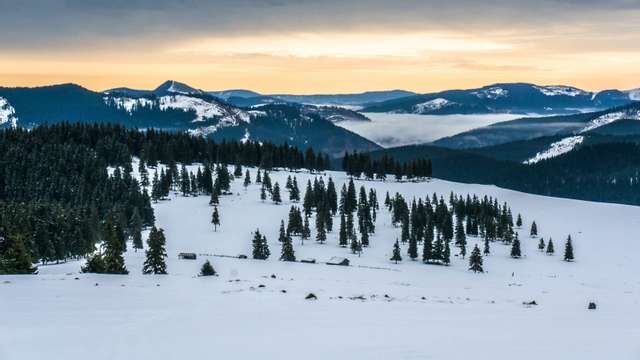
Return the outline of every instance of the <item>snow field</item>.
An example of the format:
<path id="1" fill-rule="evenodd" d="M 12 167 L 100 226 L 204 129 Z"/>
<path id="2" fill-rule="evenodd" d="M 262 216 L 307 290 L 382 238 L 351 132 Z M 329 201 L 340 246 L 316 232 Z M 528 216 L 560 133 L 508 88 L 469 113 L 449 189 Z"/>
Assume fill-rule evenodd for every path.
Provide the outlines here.
<path id="1" fill-rule="evenodd" d="M 303 245 L 294 237 L 296 258 L 316 257 L 320 264 L 285 263 L 279 261 L 278 231 L 281 219 L 287 220 L 291 204 L 284 186 L 288 175 L 296 176 L 302 194 L 312 174 L 271 171 L 272 182 L 281 184 L 283 205 L 259 201 L 259 185 L 251 184 L 245 192 L 241 178 L 232 182 L 232 195 L 220 197 L 221 227 L 214 233 L 208 196 L 184 197 L 178 195 L 154 205 L 157 225 L 166 231 L 169 276 L 141 275 L 144 252 L 126 252 L 127 276 L 79 274 L 80 262 L 40 267 L 39 276 L 0 276 L 0 309 L 4 309 L 0 326 L 0 359 L 40 359 L 44 356 L 59 359 L 115 359 L 128 358 L 185 359 L 198 357 L 282 359 L 293 358 L 317 359 L 336 358 L 367 359 L 458 359 L 479 358 L 640 359 L 640 328 L 637 323 L 640 288 L 636 256 L 640 247 L 634 232 L 640 224 L 640 208 L 536 196 L 488 186 L 437 181 L 418 183 L 356 181 L 356 187 L 376 188 L 380 209 L 370 247 L 359 258 L 337 244 L 339 218 L 334 218 L 334 228 L 324 245 L 316 244 L 312 218 L 312 238 Z M 515 216 L 521 212 L 525 224 L 519 232 L 524 258 L 510 259 L 508 246 L 492 242 L 492 254 L 484 259 L 485 274 L 467 272 L 467 261 L 454 256 L 458 249 L 452 246 L 452 265 L 446 268 L 408 260 L 406 244 L 402 246 L 403 261 L 397 265 L 388 260 L 401 229 L 393 227 L 383 203 L 385 192 L 400 192 L 407 201 L 436 193 L 448 199 L 449 192 L 494 196 L 510 205 Z M 267 261 L 201 256 L 196 261 L 178 260 L 178 252 L 251 256 L 251 233 L 257 228 L 267 236 L 272 256 Z M 556 256 L 548 256 L 537 251 L 538 239 L 529 239 L 529 225 L 535 219 L 541 237 L 554 239 Z M 562 262 L 563 241 L 572 234 L 576 263 Z M 195 277 L 205 259 L 209 259 L 220 276 L 211 278 Z M 321 264 L 333 256 L 348 256 L 353 266 L 341 267 Z M 339 190 L 348 179 L 343 172 L 328 172 Z M 482 240 L 469 237 L 468 252 Z M 585 309 L 590 300 L 599 304 L 596 312 Z M 315 302 L 303 299 L 311 291 L 319 297 Z M 525 308 L 521 302 L 533 300 L 540 305 Z M 250 169 L 253 182 L 257 169 Z"/>

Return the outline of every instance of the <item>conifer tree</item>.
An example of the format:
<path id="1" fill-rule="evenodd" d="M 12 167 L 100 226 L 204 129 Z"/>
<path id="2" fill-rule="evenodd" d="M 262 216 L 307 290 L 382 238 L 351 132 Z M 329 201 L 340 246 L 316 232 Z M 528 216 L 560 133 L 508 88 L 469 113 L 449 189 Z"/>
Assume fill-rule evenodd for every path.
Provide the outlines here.
<path id="1" fill-rule="evenodd" d="M 234 168 L 234 177 L 239 178 L 242 176 L 242 168 L 241 164 L 237 163 Z"/>
<path id="2" fill-rule="evenodd" d="M 4 254 L 5 255 L 0 254 L 0 274 L 32 274 L 37 272 L 37 267 L 34 267 L 31 258 L 31 256 L 25 244 L 23 234 L 14 234 L 9 240 L 10 244 Z"/>
<path id="3" fill-rule="evenodd" d="M 512 243 L 511 251 L 510 256 L 513 258 L 520 258 L 521 256 L 520 242 L 516 232 L 516 235 Z"/>
<path id="4" fill-rule="evenodd" d="M 256 177 L 255 182 L 258 183 L 262 183 L 261 171 L 259 168 L 256 174 Z"/>
<path id="5" fill-rule="evenodd" d="M 564 261 L 570 262 L 574 260 L 572 241 L 570 234 L 567 239 L 565 244 L 564 257 Z"/>
<path id="6" fill-rule="evenodd" d="M 346 222 L 344 214 L 341 214 L 340 218 L 339 237 L 339 245 L 342 247 L 346 247 L 348 244 L 348 238 Z"/>
<path id="7" fill-rule="evenodd" d="M 290 201 L 294 202 L 298 202 L 300 199 L 300 190 L 299 190 L 296 178 L 294 177 L 290 187 L 289 196 Z"/>
<path id="8" fill-rule="evenodd" d="M 411 259 L 411 260 L 415 260 L 418 256 L 418 252 L 417 239 L 415 236 L 410 236 L 409 239 L 408 254 Z"/>
<path id="9" fill-rule="evenodd" d="M 310 179 L 307 183 L 307 186 L 305 192 L 303 203 L 303 209 L 306 216 L 310 216 L 312 212 L 312 207 L 313 209 L 315 201 L 314 198 L 314 193 L 312 189 Z"/>
<path id="10" fill-rule="evenodd" d="M 518 214 L 517 216 L 516 225 L 519 229 L 522 226 L 523 222 L 521 216 L 521 214 Z"/>
<path id="11" fill-rule="evenodd" d="M 463 224 L 461 217 L 458 217 L 458 220 L 456 221 L 455 236 L 455 240 L 456 244 L 460 249 L 460 254 L 464 260 L 466 254 L 466 246 L 467 244 L 466 237 Z"/>
<path id="12" fill-rule="evenodd" d="M 281 202 L 280 188 L 278 182 L 275 182 L 275 183 L 272 190 L 272 199 L 274 203 L 279 205 Z"/>
<path id="13" fill-rule="evenodd" d="M 201 270 L 199 274 L 201 276 L 214 276 L 216 275 L 216 271 L 215 270 L 211 264 L 209 260 L 206 260 L 204 264 L 202 265 Z"/>
<path id="14" fill-rule="evenodd" d="M 84 266 L 81 267 L 81 272 L 86 273 L 106 273 L 106 266 L 102 254 L 97 253 L 93 255 L 87 259 L 87 261 Z"/>
<path id="15" fill-rule="evenodd" d="M 436 239 L 433 246 L 431 260 L 439 262 L 443 260 L 444 244 L 444 243 L 440 234 L 439 233 L 436 235 Z"/>
<path id="16" fill-rule="evenodd" d="M 246 171 L 244 180 L 243 185 L 246 189 L 251 183 L 251 179 L 249 170 L 247 169 Z"/>
<path id="17" fill-rule="evenodd" d="M 469 270 L 473 271 L 475 273 L 480 272 L 484 272 L 482 267 L 483 263 L 482 254 L 481 256 L 480 250 L 477 245 L 475 245 L 470 256 L 469 261 Z"/>
<path id="18" fill-rule="evenodd" d="M 360 255 L 362 251 L 362 247 L 360 243 L 354 235 L 351 240 L 351 244 L 350 248 L 353 254 L 358 254 L 360 257 Z"/>
<path id="19" fill-rule="evenodd" d="M 490 249 L 489 238 L 485 236 L 484 241 L 484 251 L 483 249 L 484 255 L 489 255 L 490 253 Z"/>
<path id="20" fill-rule="evenodd" d="M 143 244 L 141 232 L 142 230 L 142 219 L 139 212 L 137 207 L 135 207 L 132 213 L 131 218 L 129 222 L 130 225 L 134 251 L 136 251 L 143 248 Z"/>
<path id="21" fill-rule="evenodd" d="M 305 239 L 306 240 L 309 239 L 311 235 L 311 231 L 309 225 L 309 217 L 307 216 L 304 217 L 304 221 L 303 230 L 301 236 L 301 243 L 303 244 Z"/>
<path id="22" fill-rule="evenodd" d="M 321 216 L 318 215 L 320 214 L 316 214 L 316 241 L 322 244 L 326 241 L 326 234 L 325 223 Z"/>
<path id="23" fill-rule="evenodd" d="M 541 252 L 545 250 L 545 245 L 544 238 L 540 238 L 540 240 L 538 246 L 539 251 L 541 251 Z"/>
<path id="24" fill-rule="evenodd" d="M 181 170 L 181 176 L 180 189 L 182 193 L 183 196 L 187 196 L 190 192 L 191 188 L 191 184 L 189 174 L 185 165 L 183 163 Z"/>
<path id="25" fill-rule="evenodd" d="M 552 239 L 553 238 L 549 238 L 549 242 L 548 240 L 547 245 L 546 254 L 549 255 L 553 255 L 555 251 L 554 249 L 554 245 Z"/>
<path id="26" fill-rule="evenodd" d="M 401 253 L 399 243 L 397 239 L 396 240 L 394 244 L 393 253 L 393 254 L 390 260 L 395 262 L 397 265 L 398 261 L 402 261 Z"/>
<path id="27" fill-rule="evenodd" d="M 155 226 L 151 229 L 147 243 L 148 249 L 146 252 L 146 259 L 144 263 L 143 270 L 143 274 L 167 274 L 165 259 L 167 256 L 165 249 L 166 240 L 162 229 L 157 229 Z"/>
<path id="28" fill-rule="evenodd" d="M 214 226 L 214 231 L 217 231 L 217 228 L 220 224 L 220 218 L 217 206 L 214 206 L 214 210 L 213 210 L 211 222 Z"/>
<path id="29" fill-rule="evenodd" d="M 265 260 L 269 258 L 270 253 L 267 242 L 266 237 L 261 234 L 258 229 L 257 231 L 256 229 L 253 239 L 252 243 L 253 247 L 253 259 Z"/>
<path id="30" fill-rule="evenodd" d="M 219 204 L 219 193 L 218 189 L 214 186 L 212 191 L 209 203 L 209 205 L 215 205 Z"/>
<path id="31" fill-rule="evenodd" d="M 281 255 L 280 260 L 290 262 L 295 262 L 296 260 L 293 247 L 291 238 L 289 236 L 285 235 L 285 236 L 281 243 Z"/>
<path id="32" fill-rule="evenodd" d="M 530 235 L 533 238 L 537 236 L 538 235 L 538 231 L 536 222 L 534 221 L 533 221 L 531 226 Z"/>
<path id="33" fill-rule="evenodd" d="M 267 196 L 266 195 L 266 189 L 264 183 L 261 186 L 260 198 L 263 203 L 265 201 Z"/>
<path id="34" fill-rule="evenodd" d="M 112 214 L 109 214 L 105 223 L 104 240 L 105 251 L 103 257 L 105 268 L 105 273 L 114 274 L 128 274 L 128 270 L 126 268 L 123 255 L 124 249 L 124 241 L 123 234 L 119 231 L 114 223 Z"/>
<path id="35" fill-rule="evenodd" d="M 361 238 L 360 243 L 363 247 L 368 247 L 369 245 L 369 233 L 365 229 L 361 229 L 360 234 L 361 234 Z"/>
<path id="36" fill-rule="evenodd" d="M 279 236 L 278 240 L 279 242 L 283 242 L 286 240 L 287 236 L 286 232 L 285 231 L 285 225 L 284 220 L 281 220 L 281 222 L 279 230 Z"/>
<path id="37" fill-rule="evenodd" d="M 262 180 L 262 182 L 266 190 L 270 192 L 272 191 L 272 184 L 271 179 L 268 172 L 266 171 L 265 170 Z"/>
<path id="38" fill-rule="evenodd" d="M 451 255 L 450 249 L 450 245 L 449 241 L 445 241 L 444 246 L 443 254 L 442 259 L 443 264 L 448 265 L 450 264 L 450 253 Z"/>

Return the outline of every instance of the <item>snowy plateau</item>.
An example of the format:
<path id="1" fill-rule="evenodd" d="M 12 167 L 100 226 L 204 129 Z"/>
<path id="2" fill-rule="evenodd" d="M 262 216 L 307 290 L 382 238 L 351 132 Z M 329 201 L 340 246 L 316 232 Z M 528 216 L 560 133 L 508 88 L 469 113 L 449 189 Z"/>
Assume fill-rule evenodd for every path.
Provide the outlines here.
<path id="1" fill-rule="evenodd" d="M 356 181 L 356 187 L 376 188 L 380 205 L 375 232 L 360 258 L 337 244 L 337 225 L 324 244 L 293 238 L 296 258 L 317 258 L 318 264 L 279 262 L 280 246 L 277 239 L 280 220 L 286 220 L 291 204 L 287 199 L 281 205 L 259 200 L 260 186 L 252 183 L 246 190 L 238 178 L 232 184 L 232 194 L 220 197 L 221 228 L 213 230 L 208 196 L 186 197 L 173 193 L 170 199 L 154 204 L 157 225 L 166 231 L 169 275 L 141 275 L 144 251 L 134 252 L 130 243 L 125 258 L 130 275 L 79 274 L 82 260 L 40 267 L 38 275 L 0 276 L 0 360 L 57 359 L 192 359 L 204 357 L 226 359 L 583 359 L 640 359 L 640 328 L 637 315 L 640 301 L 637 255 L 640 251 L 635 230 L 640 226 L 640 208 L 531 195 L 490 186 L 462 184 L 434 179 L 426 182 Z M 408 259 L 406 245 L 402 245 L 403 261 L 397 264 L 390 261 L 393 244 L 401 232 L 391 224 L 391 216 L 382 203 L 386 192 L 400 193 L 408 200 L 436 193 L 448 198 L 449 193 L 487 195 L 509 203 L 514 214 L 522 213 L 524 225 L 516 230 L 522 242 L 522 259 L 509 258 L 509 246 L 493 242 L 491 255 L 483 257 L 485 273 L 468 272 L 468 260 L 460 258 L 453 246 L 451 266 L 428 265 Z M 237 254 L 251 255 L 251 232 L 258 228 L 267 236 L 272 255 L 268 260 L 236 259 Z M 541 237 L 555 241 L 557 254 L 550 256 L 537 251 L 538 238 L 529 238 L 529 227 L 535 219 Z M 288 175 L 296 176 L 301 188 L 318 173 L 273 171 L 270 178 L 283 186 Z M 562 260 L 563 241 L 572 235 L 576 260 L 570 263 Z M 210 260 L 220 276 L 197 277 L 203 261 Z M 350 259 L 350 267 L 324 265 L 333 255 Z M 348 179 L 343 172 L 327 172 L 339 189 Z M 197 252 L 197 260 L 178 260 L 179 252 Z M 469 236 L 469 250 L 483 241 Z M 587 303 L 595 301 L 598 310 L 587 310 Z M 304 299 L 310 292 L 317 296 L 316 300 Z M 253 180 L 257 169 L 248 168 Z M 537 305 L 523 305 L 534 300 Z"/>

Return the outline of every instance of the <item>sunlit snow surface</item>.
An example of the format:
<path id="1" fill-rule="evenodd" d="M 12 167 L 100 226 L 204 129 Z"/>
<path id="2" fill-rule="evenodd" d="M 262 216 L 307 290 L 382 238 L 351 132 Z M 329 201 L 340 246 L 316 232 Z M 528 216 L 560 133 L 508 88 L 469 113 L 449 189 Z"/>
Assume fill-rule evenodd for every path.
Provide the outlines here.
<path id="1" fill-rule="evenodd" d="M 608 113 L 590 121 L 583 129 L 578 132 L 583 133 L 611 123 L 615 121 L 624 119 L 635 120 L 640 120 L 640 109 L 628 109 L 616 112 Z"/>
<path id="2" fill-rule="evenodd" d="M 583 136 L 571 136 L 573 137 L 568 137 L 556 142 L 552 143 L 547 150 L 538 153 L 530 159 L 523 162 L 526 164 L 533 164 L 543 160 L 549 159 L 566 153 L 574 149 L 575 147 L 583 142 L 584 138 Z"/>
<path id="3" fill-rule="evenodd" d="M 372 121 L 368 122 L 356 121 L 344 121 L 336 124 L 375 142 L 384 147 L 390 147 L 431 142 L 442 137 L 454 135 L 461 132 L 503 121 L 511 120 L 524 117 L 523 115 L 509 114 L 467 115 L 425 115 L 381 113 L 363 113 Z"/>
<path id="4" fill-rule="evenodd" d="M 4 97 L 0 97 L 0 125 L 9 124 L 10 126 L 15 128 L 17 125 L 17 118 L 15 115 L 15 110 Z"/>
<path id="5" fill-rule="evenodd" d="M 638 312 L 640 305 L 640 283 L 637 258 L 640 243 L 630 230 L 639 226 L 640 208 L 536 196 L 489 186 L 469 185 L 436 180 L 426 183 L 409 183 L 356 181 L 356 186 L 376 187 L 381 207 L 370 245 L 360 258 L 337 246 L 338 218 L 334 218 L 335 228 L 324 245 L 295 238 L 294 246 L 297 258 L 316 258 L 319 265 L 279 262 L 278 228 L 281 219 L 286 219 L 291 205 L 284 190 L 282 205 L 259 201 L 260 187 L 252 183 L 245 192 L 240 178 L 232 182 L 233 195 L 220 197 L 221 226 L 216 233 L 210 223 L 212 209 L 207 196 L 185 197 L 178 195 L 154 205 L 158 225 L 166 231 L 169 276 L 141 275 L 144 252 L 126 252 L 129 276 L 78 274 L 81 261 L 41 267 L 39 276 L 0 276 L 0 360 L 60 359 L 73 360 L 151 359 L 436 359 L 629 359 L 640 359 Z M 524 226 L 519 231 L 524 258 L 510 259 L 508 246 L 493 242 L 491 255 L 484 258 L 485 274 L 467 272 L 467 260 L 453 256 L 450 267 L 431 266 L 408 260 L 406 245 L 402 245 L 403 261 L 396 265 L 388 260 L 401 230 L 390 225 L 390 214 L 382 204 L 385 192 L 401 192 L 408 200 L 435 192 L 448 198 L 449 192 L 495 196 L 524 217 Z M 268 238 L 272 256 L 266 261 L 207 256 L 201 254 L 251 255 L 251 231 L 258 227 Z M 530 239 L 527 230 L 535 219 L 541 237 L 553 237 L 557 255 L 551 257 L 537 251 L 538 239 Z M 576 262 L 568 263 L 561 261 L 564 240 L 569 233 L 573 236 Z M 283 187 L 288 175 L 295 175 L 301 188 L 311 176 L 305 173 L 272 172 L 271 177 Z M 209 259 L 221 276 L 212 278 L 195 277 L 204 259 Z M 328 266 L 321 263 L 334 256 L 346 256 L 353 262 L 351 267 Z M 201 253 L 196 261 L 178 260 L 178 252 Z M 343 173 L 330 173 L 339 189 L 347 179 Z M 310 291 L 319 297 L 315 302 L 303 299 Z M 588 301 L 596 301 L 598 310 L 587 311 Z M 528 307 L 521 303 L 534 300 L 539 305 Z M 481 240 L 469 238 L 469 249 Z"/>

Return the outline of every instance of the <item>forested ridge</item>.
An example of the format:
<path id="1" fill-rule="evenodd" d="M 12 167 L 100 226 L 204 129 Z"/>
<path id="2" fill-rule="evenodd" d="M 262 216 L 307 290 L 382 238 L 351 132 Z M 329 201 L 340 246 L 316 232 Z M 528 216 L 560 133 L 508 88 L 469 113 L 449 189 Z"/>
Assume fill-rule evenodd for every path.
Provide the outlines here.
<path id="1" fill-rule="evenodd" d="M 0 132 L 0 272 L 27 273 L 35 271 L 30 262 L 59 262 L 93 253 L 96 243 L 114 241 L 126 248 L 126 240 L 137 235 L 141 228 L 155 224 L 150 195 L 132 175 L 132 157 L 137 157 L 152 168 L 159 163 L 173 165 L 177 163 L 189 164 L 195 162 L 206 164 L 218 163 L 257 166 L 268 169 L 273 167 L 323 169 L 329 166 L 328 155 L 314 153 L 311 148 L 303 152 L 294 147 L 267 143 L 215 142 L 207 138 L 153 130 L 141 131 L 111 124 L 76 124 L 63 123 L 54 125 L 42 125 L 31 130 L 7 129 Z"/>

